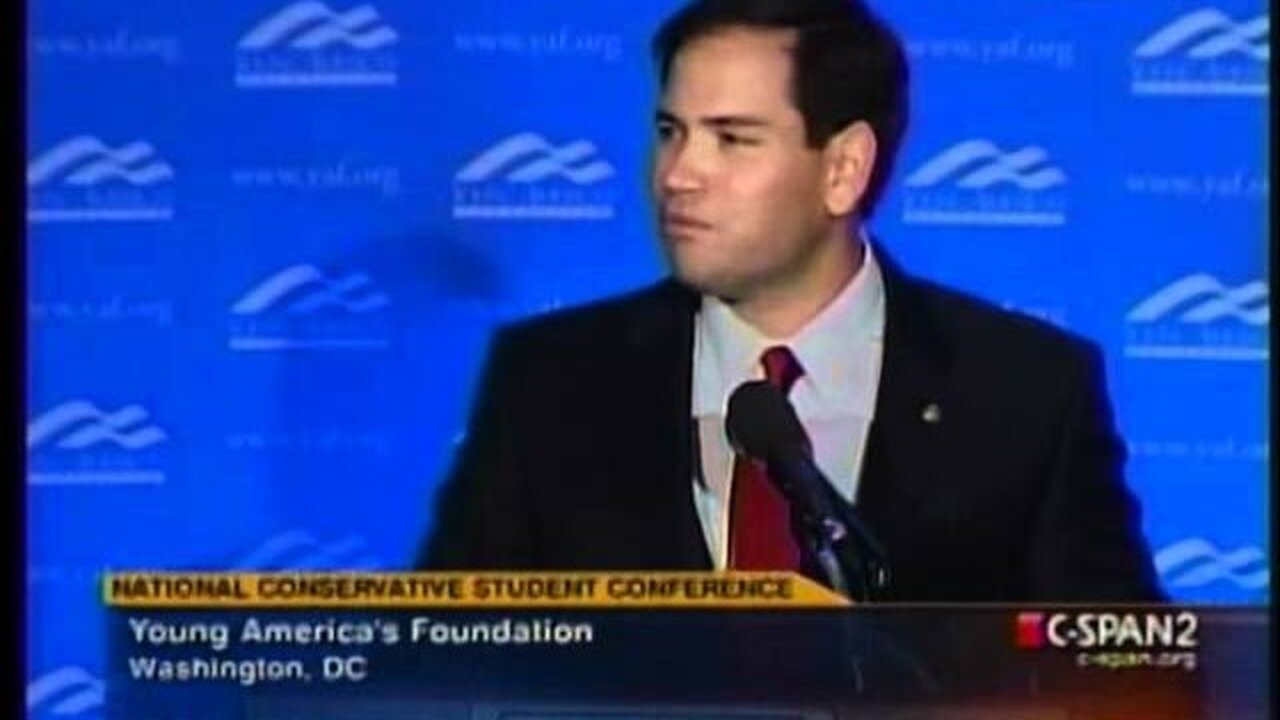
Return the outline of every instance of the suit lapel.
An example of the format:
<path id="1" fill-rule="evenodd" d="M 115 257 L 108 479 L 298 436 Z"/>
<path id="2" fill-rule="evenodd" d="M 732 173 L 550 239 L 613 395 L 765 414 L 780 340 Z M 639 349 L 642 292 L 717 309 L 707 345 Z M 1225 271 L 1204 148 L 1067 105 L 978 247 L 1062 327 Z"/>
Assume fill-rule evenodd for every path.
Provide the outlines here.
<path id="1" fill-rule="evenodd" d="M 712 569 L 712 563 L 693 501 L 692 488 L 696 443 L 691 408 L 694 315 L 700 302 L 697 295 L 672 280 L 661 283 L 637 316 L 627 337 L 636 372 L 630 379 L 638 407 L 649 408 L 650 417 L 637 418 L 635 444 L 640 492 L 636 495 L 649 506 L 630 520 L 644 524 L 643 535 L 653 538 L 654 567 L 689 569 Z"/>
<path id="2" fill-rule="evenodd" d="M 923 302 L 917 282 L 905 275 L 878 242 L 874 249 L 884 277 L 886 317 L 882 365 L 874 418 L 869 434 L 863 471 L 855 501 L 859 513 L 882 538 L 905 526 L 934 487 L 942 456 L 947 404 L 943 389 L 948 360 L 946 343 L 934 329 L 930 311 Z"/>

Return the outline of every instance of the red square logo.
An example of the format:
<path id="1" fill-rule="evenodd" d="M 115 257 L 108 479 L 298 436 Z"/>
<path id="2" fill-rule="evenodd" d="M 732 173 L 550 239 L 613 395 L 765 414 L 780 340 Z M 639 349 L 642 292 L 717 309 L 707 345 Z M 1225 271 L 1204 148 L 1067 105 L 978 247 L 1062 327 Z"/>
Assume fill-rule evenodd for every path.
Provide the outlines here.
<path id="1" fill-rule="evenodd" d="M 1024 649 L 1039 649 L 1045 646 L 1044 614 L 1039 612 L 1022 612 L 1017 615 L 1015 643 L 1016 647 Z"/>

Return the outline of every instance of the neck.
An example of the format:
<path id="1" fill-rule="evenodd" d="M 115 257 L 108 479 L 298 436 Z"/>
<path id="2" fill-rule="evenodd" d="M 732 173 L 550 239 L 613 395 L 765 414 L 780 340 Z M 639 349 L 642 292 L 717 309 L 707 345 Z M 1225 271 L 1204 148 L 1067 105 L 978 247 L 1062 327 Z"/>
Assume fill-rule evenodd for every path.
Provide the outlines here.
<path id="1" fill-rule="evenodd" d="M 860 270 L 865 260 L 866 251 L 861 236 L 850 238 L 842 231 L 839 237 L 823 245 L 827 252 L 821 253 L 808 264 L 811 271 L 791 281 L 753 293 L 752 297 L 739 300 L 733 304 L 733 310 L 741 319 L 768 338 L 781 339 L 793 337 L 833 301 Z"/>

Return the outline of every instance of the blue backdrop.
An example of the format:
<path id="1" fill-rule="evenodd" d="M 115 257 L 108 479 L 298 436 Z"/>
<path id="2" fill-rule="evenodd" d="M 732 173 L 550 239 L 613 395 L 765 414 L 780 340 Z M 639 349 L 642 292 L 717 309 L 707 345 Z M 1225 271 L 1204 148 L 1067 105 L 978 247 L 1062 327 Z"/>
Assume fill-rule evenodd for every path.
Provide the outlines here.
<path id="1" fill-rule="evenodd" d="M 40 0 L 31 5 L 28 163 L 30 632 L 28 706 L 32 717 L 94 717 L 102 710 L 102 616 L 95 581 L 104 568 L 404 568 L 428 526 L 432 493 L 448 464 L 489 334 L 498 322 L 640 286 L 663 272 L 643 188 L 655 92 L 648 36 L 677 1 L 343 0 L 244 0 L 232 3 Z M 1260 604 L 1269 600 L 1268 517 L 1266 150 L 1269 15 L 1259 0 L 1166 0 L 1132 3 L 974 1 L 958 12 L 932 0 L 881 2 L 907 44 L 914 71 L 914 118 L 892 187 L 872 227 L 908 268 L 1094 338 L 1106 348 L 1110 386 L 1162 579 L 1176 599 Z"/>

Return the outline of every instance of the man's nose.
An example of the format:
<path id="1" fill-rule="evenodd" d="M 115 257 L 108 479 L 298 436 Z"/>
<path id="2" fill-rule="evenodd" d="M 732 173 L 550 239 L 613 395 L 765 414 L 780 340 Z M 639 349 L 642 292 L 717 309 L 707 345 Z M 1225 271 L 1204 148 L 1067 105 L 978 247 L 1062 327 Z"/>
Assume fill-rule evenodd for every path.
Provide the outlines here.
<path id="1" fill-rule="evenodd" d="M 666 192 L 677 193 L 695 191 L 701 189 L 705 183 L 705 168 L 702 167 L 692 143 L 684 142 L 677 146 L 670 147 L 666 150 L 668 154 L 663 167 L 663 174 L 661 178 L 662 187 Z"/>

